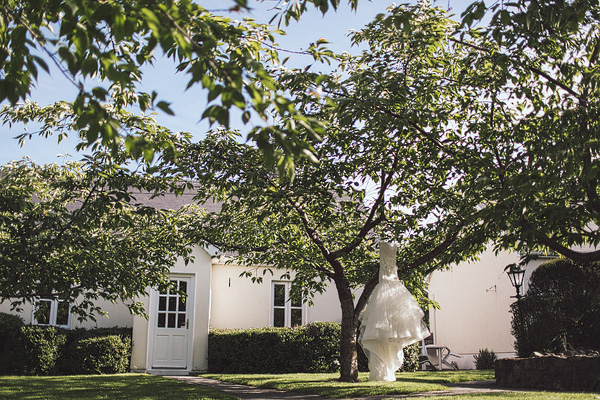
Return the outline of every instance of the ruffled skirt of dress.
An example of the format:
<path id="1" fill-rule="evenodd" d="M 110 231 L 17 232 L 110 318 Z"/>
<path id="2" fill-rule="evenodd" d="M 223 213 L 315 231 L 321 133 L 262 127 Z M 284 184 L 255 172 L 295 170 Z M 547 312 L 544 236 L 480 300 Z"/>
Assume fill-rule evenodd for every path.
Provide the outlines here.
<path id="1" fill-rule="evenodd" d="M 430 334 L 423 320 L 424 314 L 411 293 L 406 289 L 401 281 L 383 281 L 376 286 L 361 317 L 361 323 L 359 341 L 369 361 L 370 380 L 396 381 L 395 373 L 402 365 L 404 357 L 402 348 L 426 338 Z"/>

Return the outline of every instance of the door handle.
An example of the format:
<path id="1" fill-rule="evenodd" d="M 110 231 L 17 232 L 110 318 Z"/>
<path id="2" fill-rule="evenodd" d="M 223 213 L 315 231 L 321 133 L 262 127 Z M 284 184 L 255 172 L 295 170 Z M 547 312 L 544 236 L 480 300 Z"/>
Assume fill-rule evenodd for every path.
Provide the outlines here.
<path id="1" fill-rule="evenodd" d="M 189 319 L 186 319 L 186 329 L 189 329 Z"/>

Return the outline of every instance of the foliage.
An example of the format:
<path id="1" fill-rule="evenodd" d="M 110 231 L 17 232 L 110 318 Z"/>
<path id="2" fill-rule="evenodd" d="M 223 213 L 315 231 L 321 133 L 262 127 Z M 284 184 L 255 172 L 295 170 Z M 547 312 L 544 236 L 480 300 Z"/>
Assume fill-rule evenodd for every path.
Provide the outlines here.
<path id="1" fill-rule="evenodd" d="M 22 326 L 15 334 L 11 335 L 0 357 L 3 363 L 2 373 L 34 375 L 109 373 L 126 372 L 131 354 L 131 328 L 103 328 L 87 330 L 83 329 L 68 330 L 60 328 L 44 326 Z"/>
<path id="2" fill-rule="evenodd" d="M 89 374 L 122 373 L 127 372 L 129 369 L 131 350 L 131 342 L 129 338 L 124 340 L 121 336 L 115 335 L 81 339 L 73 344 L 70 350 L 70 359 L 72 363 L 72 367 L 71 371 L 76 374 Z"/>
<path id="3" fill-rule="evenodd" d="M 0 313 L 0 374 L 13 372 L 13 361 L 12 352 L 9 346 L 12 338 L 19 334 L 21 328 L 24 324 L 23 319 L 19 316 L 12 314 Z"/>
<path id="4" fill-rule="evenodd" d="M 527 295 L 512 305 L 512 329 L 516 339 L 515 345 L 519 356 L 529 356 L 533 351 L 561 353 L 571 349 L 600 349 L 600 344 L 597 333 L 600 328 L 600 267 L 597 263 L 584 267 L 563 257 L 540 265 L 532 274 Z"/>
<path id="5" fill-rule="evenodd" d="M 4 313 L 0 312 L 0 349 L 2 349 L 6 343 L 9 337 L 13 335 L 20 327 L 24 325 L 24 321 L 20 316 L 12 314 Z"/>
<path id="6" fill-rule="evenodd" d="M 147 288 L 168 285 L 166 274 L 178 257 L 189 258 L 191 243 L 185 236 L 187 219 L 184 210 L 157 210 L 140 203 L 135 196 L 150 196 L 165 190 L 166 182 L 99 160 L 89 160 L 84 163 L 68 163 L 63 166 L 52 165 L 40 166 L 24 160 L 0 167 L 0 251 L 0 272 L 3 278 L 0 282 L 0 298 L 10 301 L 14 308 L 26 302 L 33 303 L 37 297 L 60 299 L 71 303 L 71 312 L 83 319 L 102 311 L 94 304 L 95 300 L 123 301 L 134 313 L 144 313 L 141 304 L 133 299 L 147 293 Z"/>
<path id="7" fill-rule="evenodd" d="M 8 0 L 3 2 L 0 23 L 0 101 L 9 101 L 11 106 L 30 97 L 40 70 L 60 74 L 76 94 L 73 98 L 61 98 L 72 106 L 75 129 L 84 133 L 83 142 L 89 145 L 101 143 L 114 152 L 126 148 L 135 158 L 141 155 L 150 162 L 156 152 L 174 148 L 169 138 L 162 141 L 148 141 L 145 137 L 123 130 L 119 120 L 112 116 L 112 110 L 138 109 L 143 113 L 150 110 L 173 114 L 169 101 L 153 90 L 144 91 L 144 68 L 150 66 L 156 58 L 167 57 L 173 61 L 172 73 L 185 73 L 188 79 L 188 88 L 198 86 L 205 90 L 208 103 L 205 109 L 199 111 L 198 118 L 229 127 L 231 108 L 239 109 L 242 122 L 263 121 L 263 125 L 254 128 L 247 134 L 266 150 L 267 158 L 273 163 L 276 155 L 269 151 L 272 141 L 285 148 L 286 156 L 279 164 L 284 170 L 293 167 L 293 157 L 310 151 L 310 143 L 297 140 L 292 126 L 282 129 L 266 122 L 272 113 L 290 117 L 310 130 L 315 140 L 324 132 L 321 125 L 297 112 L 292 101 L 274 87 L 268 65 L 278 63 L 273 33 L 268 28 L 249 19 L 238 21 L 212 14 L 199 4 L 190 0 L 144 0 L 103 2 L 50 0 Z M 303 0 L 282 4 L 281 18 L 283 22 L 300 18 L 311 3 L 324 13 L 330 8 L 337 8 L 339 1 Z M 329 58 L 331 52 L 322 48 L 326 40 L 309 45 L 306 52 L 318 60 Z M 248 10 L 247 0 L 231 0 L 231 10 Z M 356 0 L 348 0 L 352 7 L 356 8 Z"/>
<path id="8" fill-rule="evenodd" d="M 359 315 L 377 281 L 378 241 L 387 240 L 399 243 L 399 274 L 421 299 L 425 275 L 450 263 L 464 260 L 482 249 L 486 239 L 477 225 L 479 195 L 469 196 L 451 183 L 463 178 L 457 165 L 462 162 L 451 149 L 439 148 L 445 137 L 454 134 L 449 122 L 462 95 L 449 78 L 458 72 L 455 67 L 463 50 L 447 41 L 455 25 L 440 9 L 421 4 L 417 6 L 401 6 L 391 10 L 404 24 L 390 24 L 382 17 L 354 36 L 355 43 L 368 45 L 368 50 L 358 57 L 341 56 L 338 73 L 328 76 L 301 71 L 282 71 L 278 83 L 297 98 L 298 108 L 307 115 L 328 122 L 327 139 L 313 145 L 319 163 L 305 159 L 297 160 L 294 179 L 278 176 L 264 166 L 260 152 L 250 145 L 240 143 L 236 132 L 214 131 L 200 142 L 184 144 L 177 165 L 161 167 L 174 173 L 183 173 L 199 183 L 198 200 L 214 198 L 223 203 L 220 213 L 201 215 L 203 229 L 198 230 L 199 239 L 213 244 L 224 251 L 236 251 L 239 261 L 251 265 L 283 266 L 294 270 L 293 294 L 309 301 L 315 292 L 322 292 L 328 283 L 336 286 L 342 309 L 341 374 L 344 379 L 356 379 L 355 334 Z M 360 285 L 366 288 L 354 303 L 352 289 Z M 301 138 L 310 138 L 307 130 Z"/>
<path id="9" fill-rule="evenodd" d="M 477 370 L 490 370 L 495 368 L 495 362 L 497 358 L 494 351 L 490 351 L 486 348 L 487 349 L 480 349 L 478 354 L 474 355 L 475 363 Z"/>
<path id="10" fill-rule="evenodd" d="M 218 390 L 200 385 L 183 384 L 173 379 L 147 374 L 121 374 L 115 375 L 40 377 L 20 377 L 14 376 L 0 377 L 0 398 L 7 400 L 41 399 L 54 400 L 94 400 L 117 399 L 140 400 L 169 400 L 174 398 L 184 400 L 235 400 L 239 397 L 228 395 Z"/>
<path id="11" fill-rule="evenodd" d="M 209 336 L 209 371 L 223 373 L 276 373 L 299 372 L 329 372 L 336 371 L 339 367 L 339 336 L 340 328 L 339 324 L 320 322 L 294 328 L 269 328 L 238 330 L 212 330 Z"/>
<path id="12" fill-rule="evenodd" d="M 599 219 L 600 201 L 598 144 L 600 137 L 599 113 L 600 107 L 600 73 L 598 67 L 600 28 L 600 7 L 597 2 L 580 1 L 566 2 L 547 0 L 520 0 L 507 3 L 495 3 L 488 8 L 483 1 L 474 2 L 463 15 L 463 27 L 453 39 L 471 48 L 462 84 L 473 89 L 481 101 L 465 104 L 469 114 L 463 125 L 469 144 L 462 156 L 472 165 L 473 179 L 461 182 L 466 189 L 483 194 L 481 205 L 484 224 L 499 234 L 498 247 L 515 248 L 525 253 L 550 250 L 581 263 L 600 261 L 600 252 L 593 249 L 600 241 Z M 492 19 L 489 25 L 478 25 L 485 14 Z"/>
<path id="13" fill-rule="evenodd" d="M 57 363 L 60 357 L 63 356 L 67 339 L 66 334 L 64 329 L 53 327 L 29 326 L 23 326 L 20 330 L 19 334 L 12 337 L 6 346 L 7 356 L 17 374 L 34 375 L 49 375 L 57 373 Z"/>

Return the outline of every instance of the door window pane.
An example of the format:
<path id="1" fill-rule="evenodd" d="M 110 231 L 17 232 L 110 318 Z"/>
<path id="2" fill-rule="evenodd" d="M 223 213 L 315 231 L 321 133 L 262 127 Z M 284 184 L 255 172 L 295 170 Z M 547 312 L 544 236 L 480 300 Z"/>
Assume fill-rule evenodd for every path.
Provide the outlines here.
<path id="1" fill-rule="evenodd" d="M 164 313 L 159 313 L 158 316 L 158 327 L 160 328 L 164 328 L 166 325 L 166 314 Z"/>
<path id="2" fill-rule="evenodd" d="M 177 309 L 177 297 L 175 296 L 170 296 L 168 301 L 169 305 L 168 307 L 168 311 L 176 311 Z"/>
<path id="3" fill-rule="evenodd" d="M 175 328 L 176 324 L 175 325 L 176 319 L 176 314 L 174 313 L 169 313 L 168 316 L 168 328 Z"/>

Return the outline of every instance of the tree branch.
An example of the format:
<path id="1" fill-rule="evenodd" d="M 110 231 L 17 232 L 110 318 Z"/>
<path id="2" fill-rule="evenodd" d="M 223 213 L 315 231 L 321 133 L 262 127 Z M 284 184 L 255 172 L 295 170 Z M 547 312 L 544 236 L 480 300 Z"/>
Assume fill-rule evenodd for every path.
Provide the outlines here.
<path id="1" fill-rule="evenodd" d="M 536 241 L 554 251 L 574 261 L 582 263 L 587 263 L 600 261 L 600 250 L 588 252 L 579 252 L 566 247 L 554 240 L 537 232 L 532 223 L 523 218 L 520 222 L 521 227 L 527 231 L 533 233 Z"/>
<path id="2" fill-rule="evenodd" d="M 580 94 L 576 92 L 565 84 L 556 79 L 546 72 L 540 69 L 527 64 L 525 68 L 534 73 L 544 78 L 548 81 L 552 83 L 561 88 L 573 96 L 582 103 L 587 103 L 587 99 L 581 98 Z M 484 47 L 472 44 L 459 39 L 453 38 L 452 37 L 448 39 L 454 42 L 474 49 L 480 51 L 490 54 L 492 53 L 491 50 Z M 514 62 L 519 62 L 514 56 L 503 54 L 505 56 L 509 59 Z"/>

